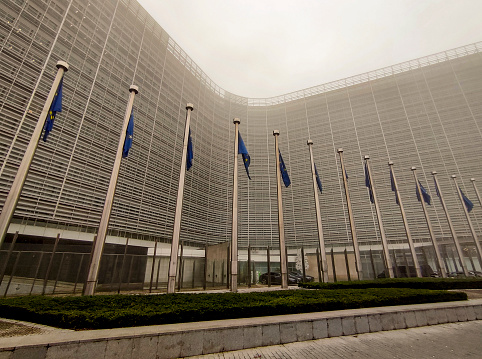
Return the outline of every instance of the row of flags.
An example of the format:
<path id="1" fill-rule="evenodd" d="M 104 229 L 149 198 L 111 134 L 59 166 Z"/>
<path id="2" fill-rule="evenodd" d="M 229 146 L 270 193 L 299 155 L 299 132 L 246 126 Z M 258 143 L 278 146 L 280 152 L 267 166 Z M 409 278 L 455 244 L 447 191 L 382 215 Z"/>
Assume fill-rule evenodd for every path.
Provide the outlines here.
<path id="1" fill-rule="evenodd" d="M 57 89 L 50 107 L 44 127 L 43 141 L 47 141 L 48 135 L 52 131 L 56 114 L 62 111 L 62 100 L 63 78 L 62 78 Z M 134 115 L 132 110 L 127 129 L 123 148 L 122 157 L 126 158 L 132 145 L 133 140 L 134 120 Z M 249 172 L 250 160 L 250 156 L 240 133 L 238 133 L 238 153 L 242 155 L 243 162 L 248 178 L 251 180 Z M 291 183 L 290 178 L 280 151 L 279 152 L 279 168 L 283 182 L 285 187 L 289 187 Z M 186 169 L 188 170 L 192 167 L 193 155 L 193 148 L 190 128 L 189 132 L 186 157 Z M 416 195 L 419 202 L 423 198 L 424 202 L 431 206 L 431 197 L 419 180 L 420 193 L 416 185 Z M 365 162 L 365 184 L 369 191 L 369 197 L 372 204 L 374 202 L 373 190 L 368 166 Z M 458 188 L 468 212 L 472 210 L 474 206 L 459 186 Z M 315 164 L 314 166 L 315 170 L 316 182 L 321 194 L 322 192 L 322 184 Z M 390 174 L 391 190 L 396 192 L 396 187 L 391 166 L 390 168 Z M 435 188 L 438 197 L 441 198 L 439 189 L 435 180 Z M 348 181 L 348 175 L 345 169 L 345 177 Z M 396 194 L 396 203 L 399 204 L 398 196 Z"/>

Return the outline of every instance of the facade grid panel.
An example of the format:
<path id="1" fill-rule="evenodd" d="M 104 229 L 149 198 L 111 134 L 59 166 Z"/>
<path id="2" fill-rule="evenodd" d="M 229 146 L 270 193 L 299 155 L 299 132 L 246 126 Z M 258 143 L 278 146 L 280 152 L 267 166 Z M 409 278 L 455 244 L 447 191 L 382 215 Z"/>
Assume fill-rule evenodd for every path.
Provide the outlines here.
<path id="1" fill-rule="evenodd" d="M 482 235 L 482 210 L 477 205 L 470 178 L 482 179 L 480 156 L 482 152 L 482 42 L 326 84 L 271 98 L 259 99 L 237 96 L 216 85 L 136 1 L 60 0 L 45 2 L 37 0 L 17 1 L 6 0 L 0 19 L 0 111 L 3 135 L 0 139 L 0 206 L 4 202 L 54 76 L 56 60 L 65 60 L 71 65 L 64 82 L 63 109 L 47 142 L 41 142 L 14 216 L 16 222 L 33 223 L 39 227 L 69 228 L 77 231 L 95 233 L 102 211 L 131 82 L 140 87 L 134 105 L 135 126 L 134 143 L 128 159 L 123 161 L 110 224 L 110 234 L 148 240 L 171 241 L 187 102 L 194 103 L 191 126 L 194 149 L 194 166 L 186 175 L 181 240 L 197 246 L 231 241 L 232 167 L 237 164 L 239 171 L 239 245 L 263 248 L 278 244 L 275 162 L 273 130 L 280 129 L 280 147 L 293 185 L 282 189 L 286 242 L 289 248 L 316 247 L 318 242 L 307 138 L 313 139 L 314 157 L 323 186 L 320 204 L 325 240 L 328 246 L 352 246 L 337 148 L 343 147 L 357 232 L 361 246 L 380 245 L 380 235 L 373 206 L 369 201 L 363 170 L 363 155 L 370 155 L 373 175 L 389 245 L 406 245 L 405 233 L 389 181 L 388 160 L 394 161 L 401 194 L 414 240 L 418 244 L 429 243 L 430 237 L 417 199 L 410 166 L 416 166 L 421 183 L 428 189 L 433 201 L 429 211 L 436 236 L 443 243 L 451 243 L 450 232 L 434 189 L 431 171 L 436 170 L 455 228 L 463 243 L 470 243 L 471 236 L 450 175 L 457 174 L 461 187 L 477 206 L 471 214 L 478 235 Z M 241 160 L 233 164 L 234 116 L 241 119 L 240 131 L 251 156 L 250 181 L 245 175 Z"/>

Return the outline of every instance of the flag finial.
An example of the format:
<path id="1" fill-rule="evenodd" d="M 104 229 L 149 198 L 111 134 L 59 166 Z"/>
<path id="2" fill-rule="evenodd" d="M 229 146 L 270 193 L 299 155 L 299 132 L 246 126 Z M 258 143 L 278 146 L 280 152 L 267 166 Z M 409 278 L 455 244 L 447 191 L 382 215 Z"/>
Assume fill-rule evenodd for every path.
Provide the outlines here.
<path id="1" fill-rule="evenodd" d="M 135 94 L 138 94 L 139 90 L 138 92 L 138 86 L 134 85 L 131 85 L 129 89 L 130 92 L 135 92 Z"/>
<path id="2" fill-rule="evenodd" d="M 437 171 L 431 171 L 433 172 L 430 174 L 435 175 L 437 174 Z"/>
<path id="3" fill-rule="evenodd" d="M 234 124 L 240 124 L 240 119 L 238 118 L 234 118 L 233 121 Z"/>
<path id="4" fill-rule="evenodd" d="M 276 136 L 280 134 L 279 130 L 273 130 L 273 135 Z"/>
<path id="5" fill-rule="evenodd" d="M 187 110 L 191 109 L 189 110 L 193 111 L 193 104 L 191 103 L 187 103 L 186 107 L 186 111 Z"/>
<path id="6" fill-rule="evenodd" d="M 59 68 L 63 68 L 65 73 L 66 72 L 67 72 L 69 68 L 69 66 L 67 62 L 63 61 L 61 61 L 61 60 L 57 62 L 56 67 Z"/>
<path id="7" fill-rule="evenodd" d="M 310 139 L 307 140 L 307 145 L 313 145 L 313 141 Z"/>

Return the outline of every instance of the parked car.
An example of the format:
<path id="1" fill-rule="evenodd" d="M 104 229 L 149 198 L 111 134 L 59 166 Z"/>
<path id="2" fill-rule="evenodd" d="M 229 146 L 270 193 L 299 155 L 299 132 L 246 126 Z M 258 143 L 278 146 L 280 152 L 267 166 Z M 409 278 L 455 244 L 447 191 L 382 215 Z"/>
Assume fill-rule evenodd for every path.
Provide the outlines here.
<path id="1" fill-rule="evenodd" d="M 289 276 L 290 275 L 294 277 L 299 278 L 300 282 L 312 282 L 314 281 L 314 277 L 309 275 L 305 275 L 305 277 L 303 281 L 303 276 L 302 272 L 298 271 L 291 271 L 293 272 L 289 272 Z"/>
<path id="2" fill-rule="evenodd" d="M 259 281 L 263 284 L 268 284 L 268 278 L 270 277 L 271 284 L 282 284 L 281 273 L 277 272 L 269 272 L 265 273 L 264 273 L 259 276 Z M 297 277 L 294 276 L 290 274 L 288 274 L 288 284 L 291 285 L 295 285 L 297 284 L 302 281 Z"/>
<path id="3" fill-rule="evenodd" d="M 452 272 L 448 273 L 448 277 L 461 277 L 465 276 L 464 272 L 462 271 L 458 271 L 456 272 Z M 476 271 L 468 271 L 468 276 L 471 277 L 480 277 L 482 276 L 482 272 Z"/>
<path id="4" fill-rule="evenodd" d="M 395 278 L 417 277 L 416 270 L 414 266 L 394 266 L 393 269 Z M 420 265 L 422 277 L 438 277 L 438 273 L 433 271 L 429 264 L 425 264 Z M 384 271 L 377 275 L 377 278 L 389 278 L 387 271 L 388 270 L 384 270 Z"/>

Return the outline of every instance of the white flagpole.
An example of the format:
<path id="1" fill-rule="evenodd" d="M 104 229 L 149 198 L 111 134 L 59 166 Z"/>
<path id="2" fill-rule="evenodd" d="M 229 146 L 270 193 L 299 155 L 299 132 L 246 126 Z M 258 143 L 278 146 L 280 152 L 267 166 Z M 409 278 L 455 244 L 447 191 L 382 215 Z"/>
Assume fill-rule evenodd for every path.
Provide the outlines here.
<path id="1" fill-rule="evenodd" d="M 361 280 L 363 279 L 363 275 L 362 271 L 361 260 L 358 243 L 356 232 L 355 224 L 353 216 L 350 198 L 346 176 L 346 172 L 344 163 L 343 158 L 343 149 L 339 147 L 338 151 L 340 158 L 341 167 L 344 186 L 348 212 L 351 232 L 354 251 L 355 257 L 355 262 L 358 279 Z"/>
<path id="2" fill-rule="evenodd" d="M 58 69 L 50 90 L 41 113 L 39 116 L 37 123 L 19 167 L 16 175 L 6 199 L 0 217 L 0 248 L 3 243 L 20 196 L 38 145 L 49 110 L 60 82 L 65 72 L 68 71 L 69 65 L 63 61 L 58 61 L 56 66 Z"/>
<path id="3" fill-rule="evenodd" d="M 282 203 L 281 180 L 278 139 L 279 135 L 279 130 L 274 130 L 273 135 L 275 138 L 275 149 L 276 167 L 277 189 L 278 215 L 279 242 L 280 254 L 280 266 L 282 282 L 282 288 L 288 288 L 287 265 L 287 260 L 285 243 L 284 230 L 283 216 Z"/>
<path id="4" fill-rule="evenodd" d="M 472 178 L 470 179 L 473 185 L 474 189 L 475 192 L 478 199 L 480 205 L 482 206 L 482 200 L 478 190 L 475 184 L 475 178 Z"/>
<path id="5" fill-rule="evenodd" d="M 421 204 L 423 210 L 430 236 L 434 249 L 436 257 L 438 268 L 442 277 L 446 279 L 447 275 L 444 264 L 443 264 L 440 252 L 437 241 L 435 237 L 429 216 L 426 207 L 425 203 L 416 174 L 416 167 L 411 167 L 411 168 L 416 185 L 417 190 L 420 196 L 420 200 Z"/>
<path id="6" fill-rule="evenodd" d="M 468 272 L 467 267 L 465 263 L 464 256 L 454 228 L 445 203 L 441 189 L 438 182 L 437 176 L 437 172 L 433 170 L 432 174 L 440 196 L 441 203 L 447 219 L 448 223 L 454 242 L 460 261 L 465 276 L 468 277 Z"/>
<path id="7" fill-rule="evenodd" d="M 237 241 L 238 237 L 238 167 L 237 163 L 239 139 L 239 129 L 240 119 L 236 118 L 232 120 L 235 125 L 234 157 L 233 174 L 233 185 L 232 218 L 232 230 L 231 253 L 231 278 L 230 283 L 232 292 L 237 292 L 238 259 L 238 245 Z"/>
<path id="8" fill-rule="evenodd" d="M 454 181 L 455 186 L 460 200 L 470 229 L 474 242 L 476 249 L 479 262 L 479 265 L 482 269 L 482 250 L 476 233 L 472 223 L 467 209 L 463 200 L 463 198 L 459 188 L 457 184 L 456 177 L 456 175 L 451 176 Z"/>
<path id="9" fill-rule="evenodd" d="M 177 262 L 180 233 L 183 197 L 186 166 L 186 158 L 188 143 L 190 124 L 190 116 L 193 109 L 193 104 L 189 103 L 186 106 L 186 118 L 183 148 L 182 152 L 180 173 L 178 187 L 178 193 L 177 198 L 172 241 L 171 246 L 171 251 L 168 276 L 168 280 L 167 293 L 175 293 L 175 286 L 177 270 Z"/>
<path id="10" fill-rule="evenodd" d="M 313 185 L 315 205 L 317 224 L 319 244 L 320 248 L 321 260 L 321 266 L 323 282 L 328 282 L 328 267 L 325 247 L 322 226 L 320 207 L 319 203 L 319 199 L 314 162 L 312 147 L 313 143 L 312 139 L 308 139 L 307 144 L 309 148 L 311 164 L 311 168 Z"/>
<path id="11" fill-rule="evenodd" d="M 409 247 L 412 257 L 413 262 L 416 270 L 417 277 L 421 278 L 422 276 L 420 266 L 413 241 L 412 239 L 404 209 L 398 188 L 398 186 L 395 175 L 393 169 L 393 162 L 389 160 L 388 164 L 390 168 L 394 184 L 396 194 L 398 201 L 405 230 Z"/>
<path id="12" fill-rule="evenodd" d="M 127 127 L 129 122 L 135 96 L 138 92 L 138 87 L 132 84 L 129 89 L 130 93 L 119 141 L 115 160 L 106 197 L 97 235 L 97 239 L 94 244 L 93 252 L 88 274 L 87 280 L 83 289 L 83 295 L 94 295 L 95 289 L 97 283 L 101 257 L 103 251 L 114 198 L 122 157 L 123 148 L 125 140 Z"/>
<path id="13" fill-rule="evenodd" d="M 366 154 L 364 157 L 367 167 L 368 174 L 372 193 L 379 227 L 379 231 L 381 236 L 382 246 L 384 254 L 386 264 L 389 275 L 390 278 L 394 278 L 394 273 L 391 259 L 390 257 L 388 245 L 385 233 L 380 210 L 377 198 L 372 174 L 369 161 L 370 157 Z"/>

